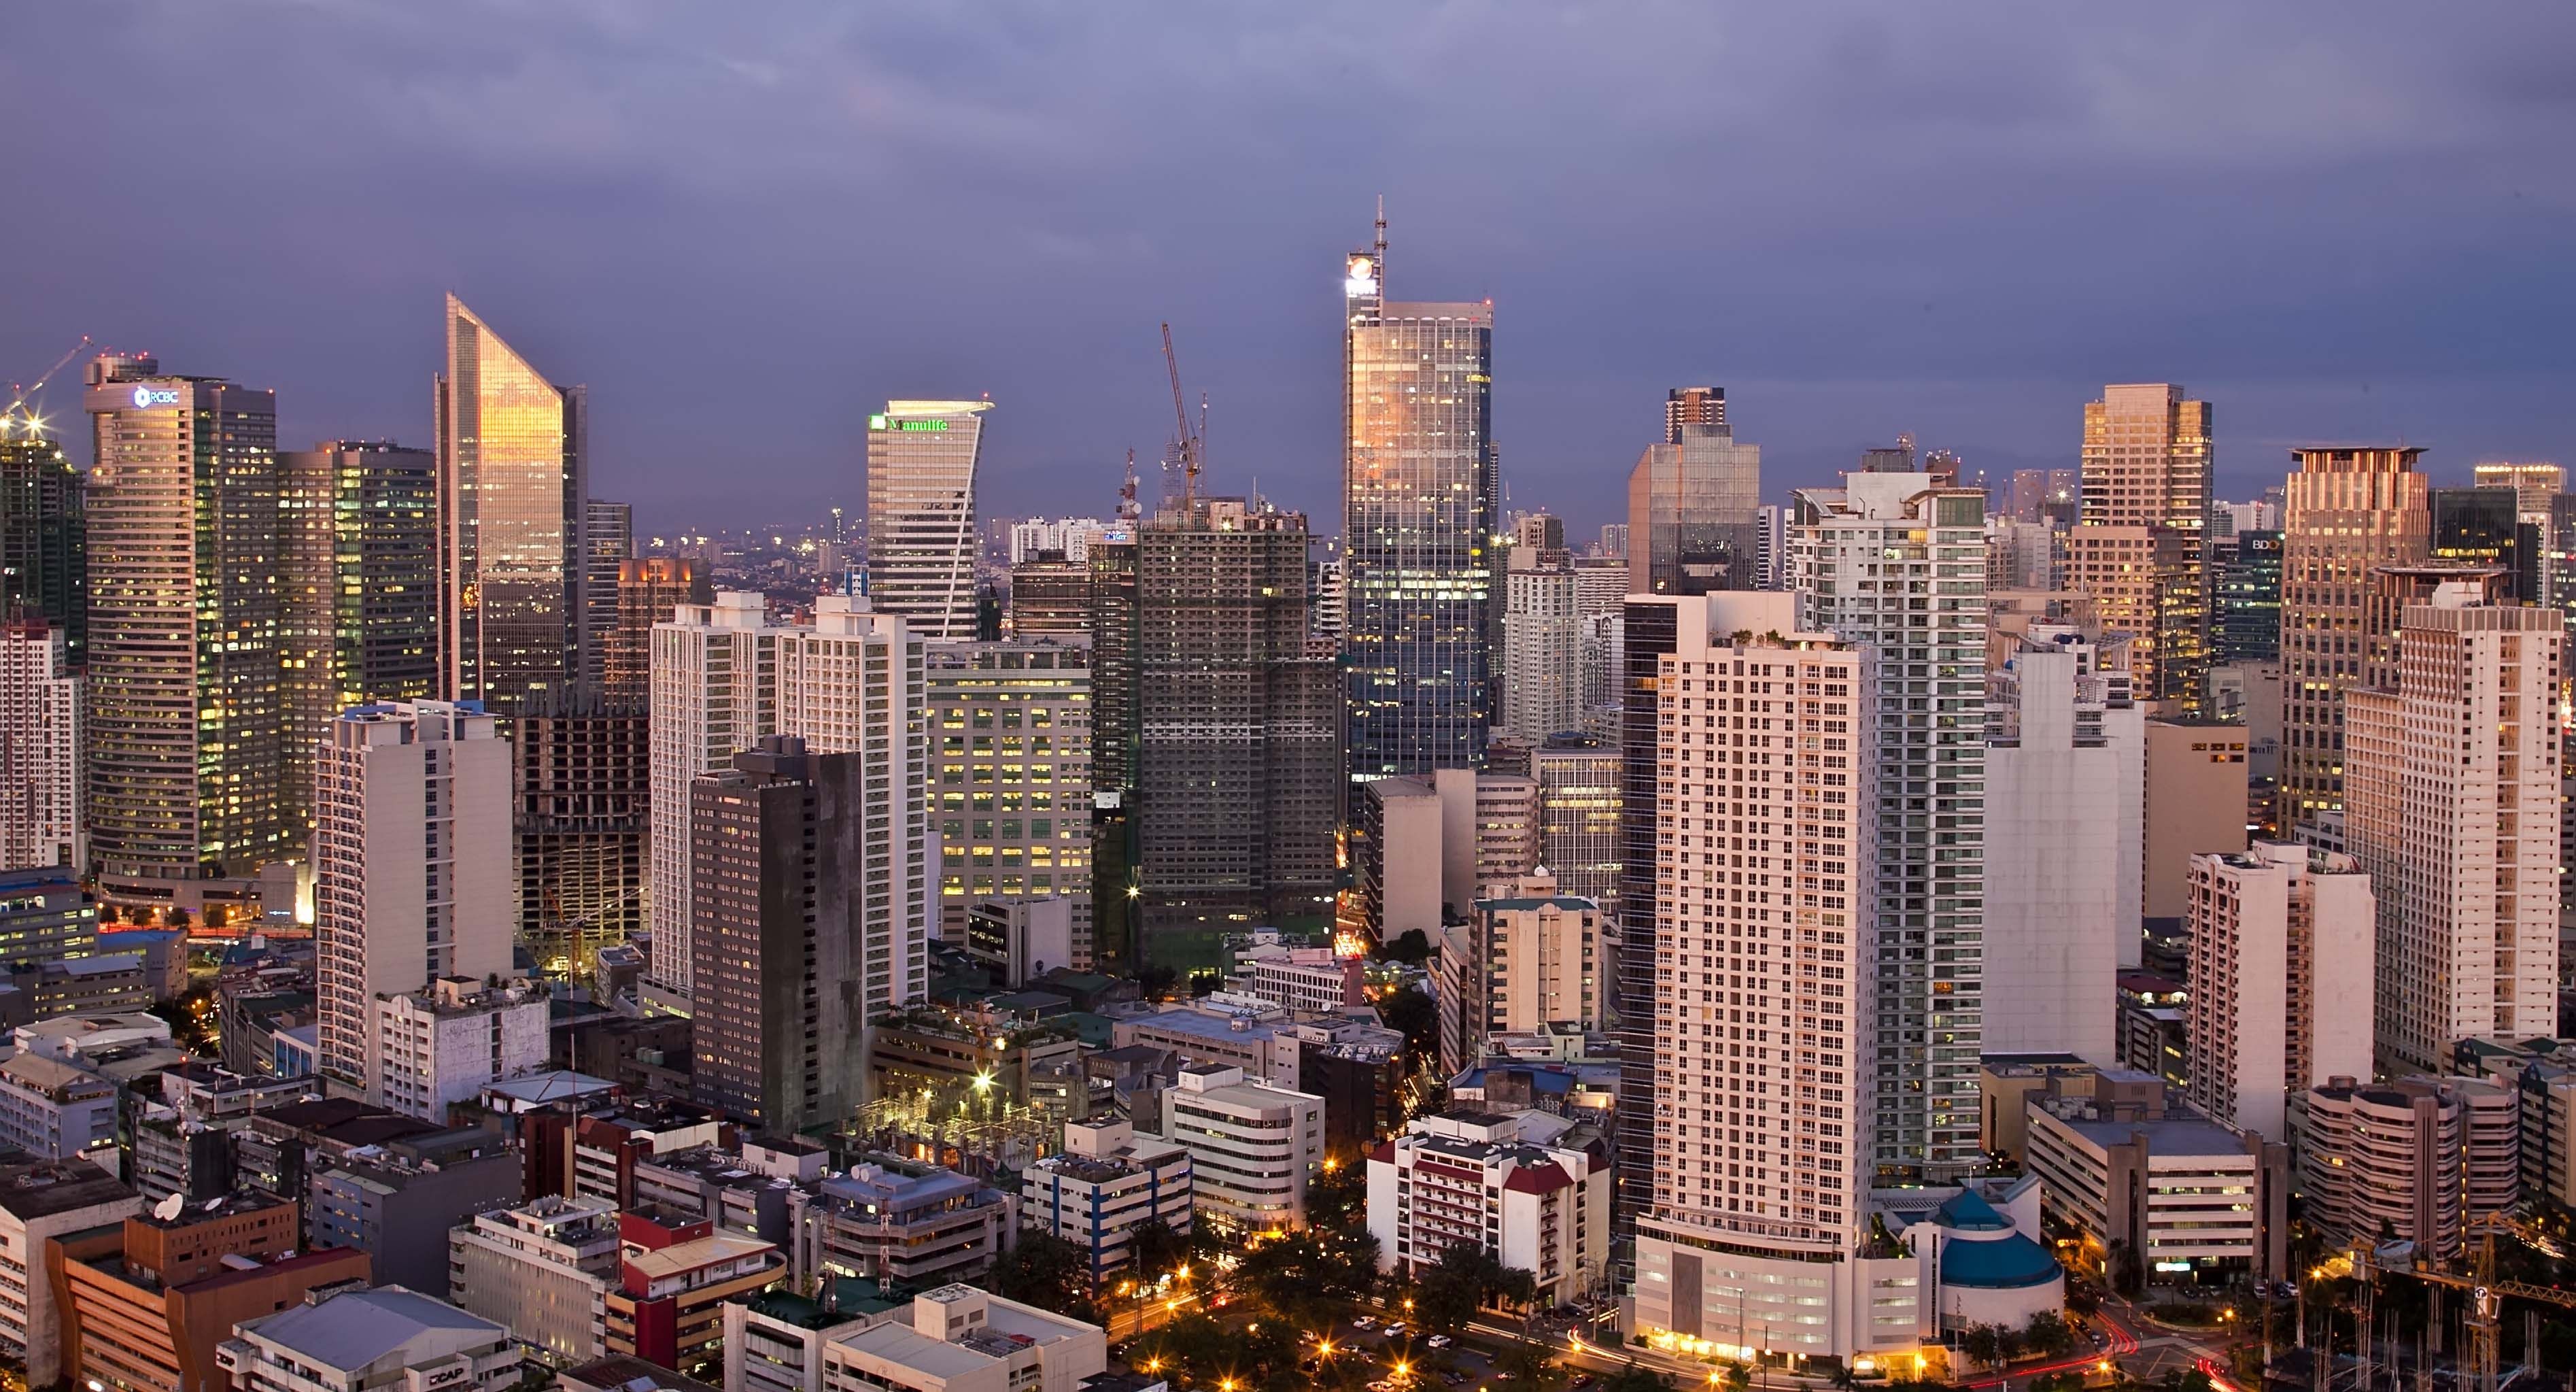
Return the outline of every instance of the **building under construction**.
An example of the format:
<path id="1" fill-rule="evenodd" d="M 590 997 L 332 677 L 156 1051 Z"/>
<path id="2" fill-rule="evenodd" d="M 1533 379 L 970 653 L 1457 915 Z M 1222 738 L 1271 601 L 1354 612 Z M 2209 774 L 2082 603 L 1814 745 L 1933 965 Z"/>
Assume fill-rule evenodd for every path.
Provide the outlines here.
<path id="1" fill-rule="evenodd" d="M 522 941 L 543 973 L 586 978 L 599 948 L 625 943 L 646 925 L 645 855 L 650 779 L 647 716 L 641 705 L 612 704 L 578 687 L 510 721 L 518 795 L 517 826 Z"/>

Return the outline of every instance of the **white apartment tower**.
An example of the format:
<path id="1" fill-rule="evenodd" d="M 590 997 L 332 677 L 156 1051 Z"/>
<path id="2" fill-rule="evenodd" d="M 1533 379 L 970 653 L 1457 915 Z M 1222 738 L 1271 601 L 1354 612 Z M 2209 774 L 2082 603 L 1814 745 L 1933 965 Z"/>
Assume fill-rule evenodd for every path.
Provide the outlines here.
<path id="1" fill-rule="evenodd" d="M 2302 846 L 2259 841 L 2244 854 L 2204 854 L 2191 856 L 2186 1024 L 2192 1103 L 2213 1120 L 2278 1141 L 2288 1140 L 2290 1098 L 2337 1077 L 2370 1077 L 2373 1046 L 2371 1019 L 2358 1007 L 2373 991 L 2375 906 L 2371 880 L 2351 856 Z"/>
<path id="2" fill-rule="evenodd" d="M 1873 649 L 1877 657 L 1874 767 L 1876 960 L 1872 1084 L 1877 1097 L 1874 1158 L 1883 1174 L 1943 1177 L 1960 1173 L 1979 1159 L 1977 1074 L 1982 1046 L 1985 883 L 1984 652 L 1987 634 L 1982 492 L 1938 486 L 1924 473 L 1853 473 L 1841 490 L 1800 490 L 1795 496 L 1793 544 L 1799 627 Z"/>
<path id="3" fill-rule="evenodd" d="M 1582 712 L 1581 628 L 1575 572 L 1568 566 L 1537 563 L 1530 558 L 1544 554 L 1534 547 L 1513 547 L 1513 567 L 1507 572 L 1502 669 L 1502 723 L 1497 733 L 1533 744 L 1580 727 Z"/>
<path id="4" fill-rule="evenodd" d="M 1792 595 L 1739 592 L 1677 598 L 1674 648 L 1659 659 L 1656 861 L 1652 1198 L 1636 1225 L 1636 1316 L 1643 1329 L 1729 1342 L 1767 1325 L 1770 1350 L 1839 1357 L 1883 1343 L 1873 1325 L 1884 1317 L 1910 1346 L 1916 1330 L 1913 1302 L 1883 1307 L 1860 1255 L 1877 1098 L 1871 1067 L 1878 1025 L 1876 929 L 1878 653 L 1798 624 Z"/>
<path id="5" fill-rule="evenodd" d="M 2103 670 L 2099 648 L 2072 630 L 2036 624 L 2005 663 L 1988 677 L 1986 758 L 1986 867 L 1983 1051 L 1989 1054 L 2072 1052 L 2105 1067 L 2117 1063 L 2116 982 L 2123 947 L 2139 939 L 2144 803 L 2144 711 L 2131 698 L 2126 672 Z"/>
<path id="6" fill-rule="evenodd" d="M 868 590 L 879 610 L 906 618 L 926 639 L 964 640 L 976 637 L 977 479 L 982 413 L 991 408 L 990 401 L 897 400 L 870 417 L 868 439 Z"/>
<path id="7" fill-rule="evenodd" d="M 650 797 L 647 895 L 653 939 L 650 979 L 670 995 L 685 999 L 690 986 L 690 783 L 705 772 L 730 768 L 733 756 L 777 730 L 777 641 L 786 628 L 769 623 L 762 594 L 729 590 L 715 595 L 713 604 L 676 606 L 674 619 L 654 625 L 650 654 Z"/>
<path id="8" fill-rule="evenodd" d="M 2447 1072 L 2455 1040 L 2554 1034 L 2559 970 L 2558 899 L 2561 760 L 2553 704 L 2564 669 L 2563 619 L 2553 608 L 2483 604 L 2475 582 L 2444 582 L 2428 603 L 2407 605 L 2400 622 L 2397 687 L 2346 694 L 2344 792 L 2348 844 L 2377 889 L 2377 1057 L 2382 1073 Z"/>
<path id="9" fill-rule="evenodd" d="M 441 976 L 485 977 L 510 973 L 518 913 L 510 746 L 496 734 L 496 720 L 472 703 L 422 702 L 356 706 L 334 721 L 315 757 L 315 889 L 319 1065 L 328 1074 L 361 1084 L 371 1076 L 373 1002 L 380 996 L 419 991 Z"/>
<path id="10" fill-rule="evenodd" d="M 0 622 L 0 867 L 87 866 L 83 816 L 83 678 L 68 671 L 65 635 L 42 619 Z"/>

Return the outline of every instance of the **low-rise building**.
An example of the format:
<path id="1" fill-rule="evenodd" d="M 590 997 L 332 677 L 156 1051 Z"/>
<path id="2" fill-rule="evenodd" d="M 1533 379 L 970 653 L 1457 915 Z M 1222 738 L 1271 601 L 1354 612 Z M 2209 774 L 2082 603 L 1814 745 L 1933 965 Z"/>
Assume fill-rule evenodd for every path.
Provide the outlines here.
<path id="1" fill-rule="evenodd" d="M 31 1053 L 23 1053 L 0 1061 L 0 1142 L 44 1159 L 111 1156 L 116 1147 L 121 1092 L 114 1082 L 69 1063 Z"/>
<path id="2" fill-rule="evenodd" d="M 777 1246 L 754 1238 L 719 1231 L 704 1221 L 668 1225 L 643 1215 L 627 1213 L 620 1216 L 621 1259 L 618 1285 L 606 1297 L 606 1340 L 611 1353 L 628 1353 L 697 1377 L 719 1367 L 717 1345 L 723 1330 L 722 1306 L 727 1300 L 766 1288 L 787 1274 Z"/>
<path id="3" fill-rule="evenodd" d="M 545 992 L 523 981 L 491 988 L 472 977 L 441 976 L 423 991 L 379 997 L 369 1004 L 375 1042 L 367 1057 L 369 1098 L 393 1110 L 444 1124 L 450 1106 L 471 1101 L 491 1082 L 544 1070 L 548 1062 L 549 1006 Z"/>
<path id="4" fill-rule="evenodd" d="M 51 1240 L 67 1234 L 114 1224 L 141 1210 L 141 1197 L 88 1160 L 0 1163 L 0 1352 L 24 1366 L 28 1386 L 42 1388 L 53 1384 L 63 1372 L 60 1325 L 51 1266 Z"/>
<path id="5" fill-rule="evenodd" d="M 1294 946 L 1270 944 L 1256 946 L 1238 957 L 1235 974 L 1226 989 L 1293 1012 L 1327 1012 L 1366 1002 L 1361 986 L 1364 957 L 1342 954 L 1329 946 Z"/>
<path id="6" fill-rule="evenodd" d="M 304 1217 L 308 1245 L 363 1250 L 373 1258 L 372 1275 L 381 1283 L 438 1292 L 449 1288 L 448 1234 L 471 1216 L 515 1201 L 520 1197 L 521 1162 L 497 1133 L 466 1128 L 423 1133 L 375 1145 L 346 1149 L 327 1147 L 308 1151 Z"/>
<path id="7" fill-rule="evenodd" d="M 448 1240 L 449 1298 L 466 1311 L 505 1323 L 522 1345 L 550 1364 L 578 1364 L 606 1354 L 606 1297 L 620 1275 L 620 1241 L 616 1214 L 602 1206 L 547 1195 L 516 1208 L 481 1213 L 451 1232 Z"/>
<path id="8" fill-rule="evenodd" d="M 218 1345 L 217 1362 L 238 1388 L 303 1392 L 371 1392 L 380 1388 L 435 1389 L 439 1392 L 479 1392 L 510 1387 L 518 1381 L 525 1362 L 507 1327 L 416 1291 L 392 1286 L 309 1290 L 299 1305 L 240 1323 L 233 1337 Z"/>
<path id="9" fill-rule="evenodd" d="M 1980 1107 L 1980 1149 L 2020 1164 L 2025 1152 L 2027 1137 L 2027 1107 L 2029 1099 L 2054 1087 L 2063 1095 L 2090 1096 L 2092 1078 L 2100 1071 L 2095 1064 L 2071 1053 L 1989 1054 L 1981 1058 L 1979 1085 Z"/>
<path id="10" fill-rule="evenodd" d="M 2241 1278 L 2270 1279 L 2287 1266 L 2290 1163 L 2287 1145 L 2215 1124 L 2171 1099 L 2161 1078 L 2128 1070 L 2104 1070 L 2095 1077 L 2089 1098 L 2053 1091 L 2031 1097 L 2027 1117 L 2027 1166 L 2041 1182 L 2044 1209 L 2083 1233 L 2087 1259 L 2099 1275 L 2114 1276 L 2117 1264 L 2134 1261 L 2146 1282 L 2221 1284 Z"/>
<path id="11" fill-rule="evenodd" d="M 1112 1042 L 1115 1047 L 1147 1046 L 1164 1051 L 1185 1063 L 1221 1064 L 1239 1067 L 1247 1078 L 1284 1087 L 1296 1086 L 1299 1042 L 1289 1031 L 1292 1021 L 1284 1009 L 1231 993 L 1222 993 L 1224 997 L 1149 1010 L 1113 1019 Z"/>
<path id="12" fill-rule="evenodd" d="M 194 1061 L 167 1070 L 127 1092 L 125 1123 L 128 1157 L 125 1174 L 149 1202 L 177 1193 L 193 1203 L 228 1193 L 242 1181 L 237 1168 L 236 1138 L 254 1116 L 305 1100 L 317 1086 L 313 1079 L 245 1075 L 211 1062 Z"/>
<path id="13" fill-rule="evenodd" d="M 1256 1230 L 1296 1226 L 1304 1220 L 1306 1187 L 1324 1159 L 1323 1099 L 1314 1095 L 1247 1081 L 1241 1067 L 1194 1064 L 1182 1067 L 1175 1086 L 1162 1094 L 1161 1135 L 1191 1152 L 1198 1215 L 1219 1225 Z"/>
<path id="14" fill-rule="evenodd" d="M 76 1012 L 144 1010 L 157 1001 L 152 980 L 147 976 L 144 956 L 139 953 L 99 953 L 15 967 L 8 974 L 9 982 L 30 999 L 35 1020 Z"/>
<path id="15" fill-rule="evenodd" d="M 1035 1075 L 1077 1064 L 1082 1048 L 1073 1030 L 1063 1023 L 1033 1019 L 1015 1012 L 989 1010 L 945 1011 L 922 1009 L 899 1014 L 871 1030 L 868 1055 L 874 1097 L 929 1090 L 950 1095 L 968 1088 L 1022 1105 L 1031 1100 Z"/>
<path id="16" fill-rule="evenodd" d="M 1405 1083 L 1409 1058 L 1402 1033 L 1384 1026 L 1371 1008 L 1363 1006 L 1326 1020 L 1301 1022 L 1288 1028 L 1298 1047 L 1297 1089 L 1324 1098 L 1327 1155 L 1355 1162 L 1367 1149 L 1402 1125 L 1406 1110 Z"/>
<path id="17" fill-rule="evenodd" d="M 2454 1046 L 2454 1071 L 2466 1076 L 2492 1078 L 2515 1087 L 2519 1095 L 2521 1191 L 2525 1200 L 2539 1200 L 2576 1208 L 2576 1039 L 2534 1038 L 2480 1038 L 2461 1041 Z"/>
<path id="18" fill-rule="evenodd" d="M 949 1285 L 916 1298 L 909 1317 L 836 1332 L 824 1345 L 823 1392 L 1076 1392 L 1083 1380 L 1106 1370 L 1106 1339 L 1102 1328 L 998 1297 L 971 1286 Z"/>
<path id="19" fill-rule="evenodd" d="M 2388 1235 L 2414 1243 L 2419 1254 L 2443 1261 L 2459 1255 L 2470 1226 L 2491 1213 L 2510 1211 L 2520 1199 L 2519 1095 L 2511 1085 L 2483 1079 L 2413 1077 L 2372 1085 L 2345 1075 L 2308 1090 L 2302 1098 L 2302 1172 L 2306 1222 L 2335 1245 L 2371 1244 Z"/>
<path id="20" fill-rule="evenodd" d="M 791 1245 L 796 1191 L 810 1191 L 827 1173 L 828 1152 L 820 1145 L 798 1138 L 771 1137 L 744 1141 L 736 1151 L 701 1145 L 636 1161 L 634 1207 L 713 1222 L 718 1229 L 762 1238 L 786 1248 Z"/>
<path id="21" fill-rule="evenodd" d="M 1610 1180 L 1606 1147 L 1575 1148 L 1554 1144 L 1574 1123 L 1536 1111 L 1513 1114 L 1457 1111 L 1415 1119 L 1405 1133 L 1380 1145 L 1368 1159 L 1368 1228 L 1378 1242 L 1380 1268 L 1413 1276 L 1438 1263 L 1449 1248 L 1462 1245 L 1490 1250 L 1504 1266 L 1531 1272 L 1540 1304 L 1563 1304 L 1594 1290 L 1609 1260 Z"/>
<path id="22" fill-rule="evenodd" d="M 727 1302 L 724 1311 L 724 1387 L 730 1392 L 823 1392 L 823 1346 L 836 1335 L 855 1333 L 886 1321 L 909 1317 L 916 1291 L 837 1277 L 824 1283 L 817 1297 L 806 1297 L 778 1287 Z"/>
<path id="23" fill-rule="evenodd" d="M 986 1272 L 997 1254 L 1014 1244 L 1019 1223 L 1018 1198 L 978 1179 L 944 1168 L 885 1155 L 871 1155 L 845 1172 L 789 1190 L 792 1278 L 801 1289 L 832 1275 L 901 1281 L 926 1286 Z"/>
<path id="24" fill-rule="evenodd" d="M 1140 1139 L 1126 1120 L 1067 1123 L 1062 1153 L 1035 1161 L 1023 1175 L 1022 1210 L 1028 1226 L 1079 1246 L 1087 1253 L 1093 1281 L 1130 1264 L 1133 1228 L 1157 1220 L 1177 1234 L 1191 1231 L 1194 1196 L 1191 1155 L 1183 1147 L 1148 1136 Z"/>

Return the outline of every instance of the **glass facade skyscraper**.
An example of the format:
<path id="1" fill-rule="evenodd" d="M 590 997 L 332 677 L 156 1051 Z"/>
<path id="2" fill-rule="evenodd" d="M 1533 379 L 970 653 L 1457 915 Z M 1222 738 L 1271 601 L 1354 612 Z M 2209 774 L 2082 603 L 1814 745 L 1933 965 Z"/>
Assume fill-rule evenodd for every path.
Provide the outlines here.
<path id="1" fill-rule="evenodd" d="M 928 641 L 964 641 L 977 637 L 976 493 L 982 414 L 992 406 L 988 401 L 897 401 L 870 418 L 868 440 L 868 591 L 876 611 L 902 616 L 914 632 Z"/>
<path id="2" fill-rule="evenodd" d="M 1489 664 L 1497 584 L 1498 464 L 1490 432 L 1492 309 L 1490 302 L 1438 303 L 1394 302 L 1383 298 L 1384 246 L 1382 235 L 1375 249 L 1351 253 L 1346 264 L 1344 523 L 1350 776 L 1360 780 L 1482 764 L 1491 710 Z"/>
<path id="3" fill-rule="evenodd" d="M 1628 500 L 1629 586 L 1630 592 L 1684 595 L 1760 588 L 1760 446 L 1736 441 L 1726 423 L 1722 388 L 1697 387 L 1673 390 L 1668 396 L 1664 440 L 1647 447 L 1630 475 Z"/>
<path id="4" fill-rule="evenodd" d="M 2210 549 L 2216 573 L 2217 612 L 2213 658 L 2219 664 L 2277 660 L 2280 648 L 2283 539 L 2280 531 L 2246 529 L 2224 542 L 2213 542 Z"/>
<path id="5" fill-rule="evenodd" d="M 0 621 L 42 620 L 64 630 L 67 662 L 76 670 L 86 661 L 87 556 L 83 477 L 71 468 L 58 441 L 48 436 L 31 414 L 0 414 Z"/>
<path id="6" fill-rule="evenodd" d="M 540 374 L 452 294 L 446 300 L 446 370 L 436 380 L 437 453 L 442 500 L 441 649 L 445 690 L 456 700 L 479 701 L 496 714 L 509 714 L 580 679 L 592 640 L 587 624 L 586 399 L 583 387 L 559 388 Z"/>

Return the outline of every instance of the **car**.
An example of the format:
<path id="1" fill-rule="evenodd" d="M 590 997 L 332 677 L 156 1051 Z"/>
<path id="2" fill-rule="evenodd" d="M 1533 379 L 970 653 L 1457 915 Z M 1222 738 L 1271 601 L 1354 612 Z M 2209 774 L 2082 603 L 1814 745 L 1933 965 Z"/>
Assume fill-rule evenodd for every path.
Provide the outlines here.
<path id="1" fill-rule="evenodd" d="M 1375 1323 L 1372 1317 L 1363 1315 L 1354 1317 L 1351 1321 L 1351 1326 L 1362 1331 L 1375 1329 Z"/>
<path id="2" fill-rule="evenodd" d="M 1434 1334 L 1426 1342 L 1430 1348 L 1438 1349 L 1450 1347 L 1454 1341 L 1451 1337 L 1445 1334 Z"/>
<path id="3" fill-rule="evenodd" d="M 1390 1338 L 1400 1338 L 1408 1333 L 1408 1328 L 1403 1323 L 1396 1321 L 1389 1321 L 1383 1327 L 1381 1332 Z"/>

